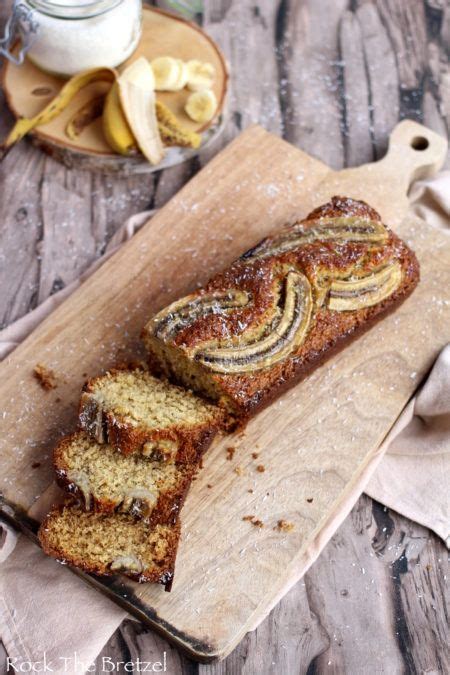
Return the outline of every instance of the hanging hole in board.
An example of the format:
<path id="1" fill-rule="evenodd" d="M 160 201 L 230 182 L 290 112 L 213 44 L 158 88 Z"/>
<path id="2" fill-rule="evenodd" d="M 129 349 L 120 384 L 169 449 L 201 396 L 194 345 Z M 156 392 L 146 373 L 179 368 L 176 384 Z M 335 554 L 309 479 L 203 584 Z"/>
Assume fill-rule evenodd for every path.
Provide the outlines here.
<path id="1" fill-rule="evenodd" d="M 422 136 L 417 136 L 419 137 L 414 137 L 411 142 L 411 146 L 414 150 L 418 151 L 422 151 L 426 150 L 429 146 L 429 142 L 428 139 Z"/>

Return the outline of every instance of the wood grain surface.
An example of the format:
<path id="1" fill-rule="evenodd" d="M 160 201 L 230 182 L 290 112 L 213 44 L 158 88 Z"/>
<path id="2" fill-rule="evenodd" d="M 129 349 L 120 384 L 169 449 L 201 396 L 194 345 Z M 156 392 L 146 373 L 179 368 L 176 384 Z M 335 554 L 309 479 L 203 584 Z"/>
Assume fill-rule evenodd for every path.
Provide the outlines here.
<path id="1" fill-rule="evenodd" d="M 386 148 L 388 134 L 399 117 L 410 116 L 445 134 L 449 120 L 449 71 L 450 9 L 447 1 L 381 0 L 374 2 L 278 2 L 241 3 L 229 2 L 205 2 L 203 24 L 221 45 L 233 69 L 232 119 L 223 142 L 256 120 L 337 168 L 381 156 Z M 195 666 L 150 631 L 127 621 L 102 652 L 117 659 L 138 655 L 151 659 L 167 649 L 169 672 L 335 672 L 420 673 L 449 671 L 445 648 L 446 620 L 443 589 L 446 556 L 444 546 L 429 532 L 363 497 L 303 581 L 296 585 L 258 630 L 251 633 L 224 663 L 213 666 Z M 2 189 L 0 244 L 2 257 L 0 311 L 5 326 L 74 278 L 103 251 L 110 237 L 127 216 L 144 208 L 162 205 L 212 154 L 209 150 L 190 163 L 148 178 L 111 179 L 92 174 L 67 170 L 24 143 L 13 151 L 0 168 Z M 12 120 L 3 107 L 0 128 L 4 135 Z M 357 80 L 353 74 L 356 67 L 363 78 Z M 4 16 L 8 10 L 7 2 L 0 8 Z"/>

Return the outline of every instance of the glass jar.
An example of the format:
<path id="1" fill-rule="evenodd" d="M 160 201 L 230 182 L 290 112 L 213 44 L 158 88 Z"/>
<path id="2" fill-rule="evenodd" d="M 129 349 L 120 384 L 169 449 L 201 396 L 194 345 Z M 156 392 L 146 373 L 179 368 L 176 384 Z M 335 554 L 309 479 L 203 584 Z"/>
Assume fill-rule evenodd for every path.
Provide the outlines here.
<path id="1" fill-rule="evenodd" d="M 142 6 L 141 0 L 21 0 L 15 3 L 11 20 L 14 24 L 14 11 L 22 38 L 22 43 L 29 59 L 42 69 L 53 74 L 69 77 L 83 70 L 96 67 L 116 67 L 127 59 L 136 48 L 141 34 Z M 17 21 L 17 13 L 21 14 Z"/>

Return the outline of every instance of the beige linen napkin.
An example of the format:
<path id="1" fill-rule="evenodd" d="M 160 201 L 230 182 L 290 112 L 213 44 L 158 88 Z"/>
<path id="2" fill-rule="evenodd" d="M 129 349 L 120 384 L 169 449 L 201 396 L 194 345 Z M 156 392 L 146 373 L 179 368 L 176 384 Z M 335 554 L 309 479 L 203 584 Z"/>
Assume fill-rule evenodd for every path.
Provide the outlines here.
<path id="1" fill-rule="evenodd" d="M 385 442 L 387 450 L 377 469 L 364 490 L 369 496 L 407 517 L 433 530 L 450 547 L 450 345 L 446 346 L 439 356 L 422 388 L 406 407 Z M 413 187 L 410 194 L 413 214 L 450 236 L 450 171 L 446 171 L 427 181 L 419 181 Z M 450 325 L 448 333 L 450 343 Z"/>
<path id="2" fill-rule="evenodd" d="M 42 554 L 39 548 L 3 524 L 3 543 L 0 553 L 0 636 L 10 657 L 33 663 L 42 660 L 44 652 L 55 673 L 76 672 L 61 659 L 77 657 L 87 668 L 127 614 L 99 593 L 95 593 L 78 578 Z M 450 509 L 448 490 L 450 471 L 450 345 L 443 350 L 423 388 L 407 406 L 394 426 L 368 469 L 360 479 L 359 487 L 352 494 L 353 501 L 365 489 L 370 496 L 402 514 L 432 529 L 443 539 L 448 541 Z M 5 357 L 46 316 L 69 295 L 151 216 L 152 212 L 145 212 L 130 219 L 111 241 L 104 256 L 98 261 L 77 281 L 49 298 L 37 308 L 0 333 L 0 359 Z M 445 172 L 431 180 L 417 183 L 411 194 L 413 211 L 433 226 L 450 232 L 450 172 Z M 321 539 L 320 549 L 351 507 L 350 502 Z M 306 568 L 316 556 L 317 551 L 310 554 Z"/>

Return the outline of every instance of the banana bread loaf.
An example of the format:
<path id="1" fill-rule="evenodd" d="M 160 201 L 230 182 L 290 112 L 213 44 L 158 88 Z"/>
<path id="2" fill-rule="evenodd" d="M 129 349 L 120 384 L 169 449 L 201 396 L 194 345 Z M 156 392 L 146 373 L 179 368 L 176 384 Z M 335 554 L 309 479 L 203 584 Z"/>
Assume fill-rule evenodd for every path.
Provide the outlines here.
<path id="1" fill-rule="evenodd" d="M 364 202 L 335 196 L 331 201 L 315 210 L 305 219 L 269 237 L 247 252 L 224 272 L 213 277 L 205 287 L 163 309 L 145 327 L 143 336 L 150 354 L 150 365 L 153 370 L 217 402 L 240 422 L 269 402 L 283 390 L 297 382 L 332 354 L 347 344 L 396 307 L 413 291 L 419 280 L 419 265 L 413 252 L 381 222 L 379 214 Z"/>
<path id="2" fill-rule="evenodd" d="M 224 413 L 216 406 L 207 403 L 189 391 L 157 379 L 143 368 L 115 369 L 101 376 L 89 380 L 85 386 L 81 397 L 79 415 L 80 426 L 99 443 L 108 443 L 121 451 L 124 455 L 137 451 L 153 460 L 190 464 L 196 464 L 216 433 L 223 425 L 225 418 Z"/>
<path id="3" fill-rule="evenodd" d="M 127 457 L 109 445 L 100 445 L 82 430 L 63 439 L 56 447 L 54 453 L 54 465 L 58 484 L 67 491 L 77 497 L 87 510 L 106 512 L 118 511 L 144 518 L 153 524 L 175 523 L 193 477 L 197 469 L 197 465 L 180 465 L 149 460 L 137 452 Z"/>
<path id="4" fill-rule="evenodd" d="M 38 535 L 43 551 L 62 562 L 79 568 L 90 573 L 107 576 L 120 573 L 140 582 L 158 582 L 164 584 L 169 591 L 173 577 L 176 553 L 180 534 L 180 525 L 157 525 L 153 527 L 141 519 L 136 519 L 127 514 L 110 514 L 87 512 L 70 502 L 52 509 L 41 524 Z"/>

